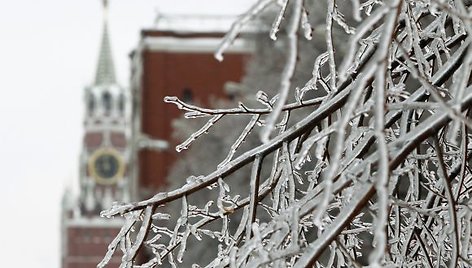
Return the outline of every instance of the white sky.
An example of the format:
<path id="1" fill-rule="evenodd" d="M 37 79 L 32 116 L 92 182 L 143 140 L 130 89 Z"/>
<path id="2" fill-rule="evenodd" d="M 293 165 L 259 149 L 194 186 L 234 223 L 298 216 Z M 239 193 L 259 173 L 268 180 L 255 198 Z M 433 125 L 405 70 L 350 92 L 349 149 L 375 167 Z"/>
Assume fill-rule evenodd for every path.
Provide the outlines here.
<path id="1" fill-rule="evenodd" d="M 50 268 L 59 267 L 60 255 L 60 201 L 64 186 L 78 180 L 78 160 L 82 131 L 82 88 L 93 80 L 101 31 L 101 5 L 99 0 L 66 1 L 62 0 L 0 0 L 1 5 L 0 14 L 0 213 L 0 258 L 2 267 L 39 267 Z M 128 79 L 128 54 L 137 43 L 140 29 L 153 24 L 156 9 L 164 12 L 187 13 L 233 14 L 243 12 L 253 0 L 110 0 L 110 32 L 113 52 L 119 81 L 126 86 Z"/>

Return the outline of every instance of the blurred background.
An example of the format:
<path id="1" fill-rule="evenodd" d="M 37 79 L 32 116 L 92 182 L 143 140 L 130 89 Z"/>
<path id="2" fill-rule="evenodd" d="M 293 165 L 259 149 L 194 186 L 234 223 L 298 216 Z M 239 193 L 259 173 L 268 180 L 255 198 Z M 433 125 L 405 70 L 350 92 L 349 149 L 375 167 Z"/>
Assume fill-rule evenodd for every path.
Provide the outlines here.
<path id="1" fill-rule="evenodd" d="M 0 226 L 1 234 L 0 255 L 3 267 L 60 267 L 62 249 L 61 240 L 61 213 L 64 191 L 74 199 L 79 195 L 80 183 L 80 156 L 83 151 L 84 119 L 87 113 L 84 98 L 84 90 L 94 84 L 103 30 L 103 2 L 98 0 L 69 1 L 49 0 L 40 1 L 28 0 L 4 1 L 0 13 L 0 79 L 2 96 L 0 100 L 0 199 L 1 209 Z M 110 54 L 114 60 L 116 83 L 125 88 L 129 88 L 131 71 L 129 54 L 138 47 L 141 30 L 154 28 L 157 14 L 237 15 L 247 9 L 254 0 L 143 0 L 135 1 L 115 0 L 109 2 L 109 39 L 111 46 Z"/>

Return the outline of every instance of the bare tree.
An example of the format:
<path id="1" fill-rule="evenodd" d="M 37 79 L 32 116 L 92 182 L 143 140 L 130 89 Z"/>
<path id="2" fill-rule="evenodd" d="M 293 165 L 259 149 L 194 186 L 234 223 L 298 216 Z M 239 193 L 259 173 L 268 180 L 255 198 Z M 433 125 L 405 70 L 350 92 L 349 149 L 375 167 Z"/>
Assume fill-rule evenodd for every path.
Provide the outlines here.
<path id="1" fill-rule="evenodd" d="M 470 197 L 472 178 L 470 167 L 470 139 L 472 96 L 470 80 L 472 58 L 470 1 L 456 0 L 387 0 L 351 0 L 348 8 L 338 9 L 335 0 L 328 0 L 324 26 L 326 51 L 313 59 L 312 77 L 301 87 L 295 87 L 291 82 L 297 70 L 299 34 L 309 39 L 317 25 L 310 25 L 303 0 L 261 0 L 233 25 L 215 56 L 222 61 L 224 49 L 229 46 L 243 24 L 259 14 L 269 5 L 278 4 L 280 11 L 275 17 L 270 36 L 275 41 L 282 23 L 286 24 L 285 34 L 281 37 L 287 46 L 286 61 L 280 77 L 277 96 L 270 96 L 262 91 L 257 94 L 258 108 L 242 103 L 235 108 L 209 109 L 187 104 L 174 97 L 168 97 L 165 101 L 175 104 L 184 111 L 187 118 L 206 118 L 207 122 L 178 148 L 186 148 L 195 140 L 214 128 L 225 118 L 234 116 L 246 118 L 247 124 L 241 127 L 225 161 L 207 176 L 190 176 L 181 187 L 136 203 L 116 205 L 101 214 L 107 217 L 124 215 L 126 222 L 110 247 L 99 267 L 104 266 L 119 246 L 123 252 L 122 267 L 155 267 L 166 261 L 174 266 L 183 261 L 192 248 L 187 248 L 188 239 L 215 239 L 214 258 L 206 267 L 320 267 L 371 266 L 470 267 L 472 204 Z M 333 33 L 339 29 L 343 30 L 349 42 L 347 52 L 342 60 L 336 52 Z M 231 186 L 246 166 L 250 169 L 247 191 L 233 192 Z M 216 192 L 216 198 L 209 197 L 204 205 L 192 203 L 192 194 L 201 191 Z M 250 135 L 259 135 L 261 143 L 239 153 L 241 143 Z M 143 247 L 151 249 L 152 256 L 142 264 L 134 263 L 138 252 Z M 172 202 L 180 202 L 181 212 L 167 214 L 166 207 Z M 357 21 L 347 23 L 343 14 L 351 16 Z M 172 216 L 176 219 L 170 226 L 166 223 Z"/>

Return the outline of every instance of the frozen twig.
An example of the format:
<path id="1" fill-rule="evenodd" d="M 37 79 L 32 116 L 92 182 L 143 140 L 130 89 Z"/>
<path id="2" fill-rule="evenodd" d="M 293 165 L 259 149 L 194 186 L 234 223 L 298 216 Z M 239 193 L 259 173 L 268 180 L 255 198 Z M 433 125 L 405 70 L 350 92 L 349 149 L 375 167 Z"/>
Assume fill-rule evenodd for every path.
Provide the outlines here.
<path id="1" fill-rule="evenodd" d="M 222 113 L 221 115 L 216 115 L 214 116 L 209 120 L 207 122 L 202 128 L 194 133 L 186 140 L 182 143 L 176 146 L 176 151 L 179 152 L 183 150 L 188 149 L 189 145 L 199 137 L 209 130 L 215 123 L 223 117 Z"/>
<path id="2" fill-rule="evenodd" d="M 297 58 L 297 43 L 298 45 L 297 33 L 299 26 L 301 16 L 302 8 L 302 0 L 294 0 L 293 11 L 291 18 L 290 24 L 287 31 L 288 45 L 288 52 L 287 59 L 281 78 L 279 94 L 279 97 L 274 107 L 273 111 L 269 115 L 266 121 L 266 125 L 261 132 L 260 136 L 263 143 L 267 143 L 269 141 L 271 133 L 282 110 L 286 102 L 291 84 L 291 80 L 293 76 L 295 70 Z"/>
<path id="3" fill-rule="evenodd" d="M 270 31 L 270 38 L 274 40 L 274 42 L 277 38 L 277 32 L 279 31 L 280 25 L 284 17 L 287 7 L 289 3 L 289 0 L 283 0 L 282 5 L 279 12 L 274 21 Z"/>
<path id="4" fill-rule="evenodd" d="M 394 31 L 402 1 L 398 0 L 391 1 L 392 10 L 386 18 L 383 28 L 382 40 L 378 46 L 378 50 L 376 58 L 380 63 L 376 73 L 374 86 L 375 90 L 375 108 L 374 112 L 375 120 L 374 126 L 379 158 L 379 165 L 377 175 L 377 179 L 375 185 L 378 198 L 378 210 L 375 231 L 375 240 L 376 242 L 375 249 L 371 255 L 371 267 L 380 267 L 384 255 L 387 249 L 387 242 L 388 238 L 387 231 L 387 226 L 389 214 L 388 194 L 388 185 L 390 174 L 387 144 L 384 131 L 385 119 L 385 106 L 386 98 L 385 93 L 387 88 L 386 77 L 388 72 L 387 67 L 389 64 L 390 45 L 394 36 Z"/>
<path id="5" fill-rule="evenodd" d="M 222 41 L 214 55 L 218 61 L 222 61 L 224 52 L 231 44 L 238 35 L 245 24 L 249 22 L 252 18 L 260 13 L 270 4 L 275 0 L 260 0 L 253 6 L 235 22 L 232 24 L 231 28 Z"/>
<path id="6" fill-rule="evenodd" d="M 247 221 L 246 234 L 246 240 L 249 240 L 251 237 L 252 225 L 255 221 L 256 217 L 258 202 L 259 202 L 258 198 L 260 178 L 261 166 L 262 162 L 262 158 L 260 155 L 256 155 L 251 172 L 250 191 L 249 217 Z"/>
<path id="7" fill-rule="evenodd" d="M 448 209 L 450 220 L 449 221 L 453 236 L 451 240 L 452 240 L 452 254 L 451 261 L 448 267 L 456 267 L 458 259 L 459 253 L 459 240 L 457 216 L 456 211 L 456 206 L 453 195 L 451 183 L 448 177 L 443 154 L 442 149 L 440 145 L 439 139 L 435 136 L 433 138 L 434 142 L 434 146 L 437 154 L 439 171 L 438 174 L 442 180 L 444 184 L 446 196 L 448 203 Z"/>

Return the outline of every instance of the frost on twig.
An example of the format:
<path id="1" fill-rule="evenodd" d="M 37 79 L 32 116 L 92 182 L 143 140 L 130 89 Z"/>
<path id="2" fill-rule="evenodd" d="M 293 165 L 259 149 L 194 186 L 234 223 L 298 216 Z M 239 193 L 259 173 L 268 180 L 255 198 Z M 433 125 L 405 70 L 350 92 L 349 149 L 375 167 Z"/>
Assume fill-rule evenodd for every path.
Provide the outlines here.
<path id="1" fill-rule="evenodd" d="M 238 35 L 242 29 L 244 25 L 248 22 L 255 16 L 260 13 L 268 6 L 276 0 L 258 0 L 258 2 L 252 7 L 236 21 L 232 25 L 229 31 L 224 38 L 214 55 L 218 61 L 223 61 L 223 55 L 224 51 L 228 48 Z"/>
<path id="2" fill-rule="evenodd" d="M 184 112 L 188 120 L 204 120 L 179 148 L 188 148 L 198 138 L 206 145 L 203 156 L 216 153 L 208 139 L 221 128 L 229 128 L 232 135 L 225 136 L 221 160 L 214 164 L 214 170 L 203 175 L 189 176 L 182 186 L 135 203 L 118 204 L 101 214 L 108 217 L 123 215 L 127 220 L 98 267 L 103 267 L 119 247 L 123 252 L 123 267 L 153 267 L 164 265 L 189 267 L 193 264 L 208 267 L 382 267 L 469 267 L 472 254 L 471 227 L 472 156 L 471 127 L 472 87 L 470 78 L 471 62 L 471 1 L 449 1 L 375 0 L 327 1 L 324 20 L 314 20 L 308 1 L 261 1 L 236 22 L 217 53 L 219 57 L 245 24 L 272 2 L 278 2 L 272 32 L 285 49 L 284 61 L 277 81 L 268 78 L 260 85 L 275 85 L 279 91 L 273 95 L 268 88 L 254 88 L 254 92 L 262 89 L 253 102 L 242 101 L 231 108 L 213 109 L 187 104 L 174 97 L 165 98 Z M 298 50 L 308 32 L 309 24 L 322 32 L 315 30 L 311 42 L 322 40 L 324 50 L 306 55 Z M 307 68 L 297 68 L 305 56 L 312 61 L 306 80 L 293 82 L 293 77 Z M 224 125 L 227 118 L 242 118 L 241 124 Z M 139 251 L 147 258 L 138 264 Z M 205 248 L 205 258 L 197 248 Z M 256 138 L 262 132 L 263 144 Z"/>
<path id="3" fill-rule="evenodd" d="M 273 110 L 269 115 L 266 121 L 266 125 L 262 130 L 260 135 L 262 143 L 266 143 L 268 142 L 272 131 L 287 99 L 290 90 L 291 82 L 295 69 L 297 58 L 297 46 L 298 42 L 297 33 L 299 29 L 299 24 L 301 19 L 302 5 L 302 0 L 294 0 L 293 15 L 292 13 L 290 24 L 287 31 L 288 47 L 287 60 L 283 71 L 281 75 L 280 89 L 278 99 L 275 104 Z"/>

